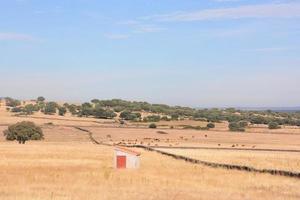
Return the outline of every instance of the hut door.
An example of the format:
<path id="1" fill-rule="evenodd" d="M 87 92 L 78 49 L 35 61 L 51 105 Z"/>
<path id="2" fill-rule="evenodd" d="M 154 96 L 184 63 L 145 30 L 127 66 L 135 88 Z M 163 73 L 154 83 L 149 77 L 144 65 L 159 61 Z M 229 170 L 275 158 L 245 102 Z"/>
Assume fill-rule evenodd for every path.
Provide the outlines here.
<path id="1" fill-rule="evenodd" d="M 117 156 L 117 168 L 126 168 L 126 156 Z"/>

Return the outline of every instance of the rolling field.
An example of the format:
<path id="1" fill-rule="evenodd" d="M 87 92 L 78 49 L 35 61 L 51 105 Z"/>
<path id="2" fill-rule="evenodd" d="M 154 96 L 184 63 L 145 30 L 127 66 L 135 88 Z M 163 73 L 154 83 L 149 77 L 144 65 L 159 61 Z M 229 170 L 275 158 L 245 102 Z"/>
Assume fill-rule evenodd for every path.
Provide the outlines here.
<path id="1" fill-rule="evenodd" d="M 0 116 L 1 120 L 0 132 L 7 128 L 7 124 L 25 120 L 33 121 L 42 126 L 45 138 L 43 141 L 30 141 L 24 145 L 20 145 L 15 142 L 9 142 L 0 137 L 0 200 L 28 200 L 37 199 L 41 200 L 112 199 L 225 199 L 300 199 L 300 180 L 295 178 L 283 177 L 271 175 L 214 168 L 189 163 L 171 158 L 152 152 L 136 149 L 141 152 L 141 167 L 136 170 L 117 170 L 113 168 L 113 146 L 94 145 L 90 140 L 88 133 L 74 128 L 81 127 L 91 132 L 97 141 L 112 144 L 139 144 L 156 147 L 196 147 L 225 148 L 230 150 L 170 149 L 161 149 L 176 154 L 211 162 L 246 165 L 258 168 L 282 169 L 300 172 L 300 153 L 256 151 L 252 151 L 261 148 L 296 150 L 300 150 L 300 133 L 296 132 L 271 134 L 267 131 L 260 133 L 256 132 L 234 133 L 219 130 L 205 131 L 174 129 L 151 129 L 129 125 L 122 127 L 112 120 L 100 120 L 87 118 L 65 117 L 37 115 L 33 117 L 17 117 L 6 113 Z M 248 149 L 248 151 L 236 150 L 237 148 Z"/>
<path id="2" fill-rule="evenodd" d="M 140 144 L 153 146 L 184 147 L 202 147 L 229 148 L 233 149 L 236 148 L 255 149 L 259 148 L 278 149 L 289 149 L 300 150 L 300 134 L 273 134 L 251 133 L 236 133 L 228 132 L 208 131 L 204 131 L 172 129 L 165 130 L 163 129 L 145 129 L 123 128 L 102 128 L 92 127 L 94 128 L 86 128 L 91 131 L 97 140 L 109 142 L 111 141 L 115 143 L 119 142 L 123 142 L 127 144 Z M 161 134 L 157 131 L 162 131 L 166 134 Z M 111 136 L 108 140 L 107 135 Z"/>
<path id="3" fill-rule="evenodd" d="M 292 171 L 296 172 L 300 172 L 300 153 L 290 152 L 277 152 L 255 151 L 235 151 L 209 150 L 201 149 L 203 150 L 187 149 L 169 149 L 157 148 L 159 150 L 196 159 L 209 162 L 213 162 L 217 163 L 239 165 L 244 165 L 252 167 L 259 169 L 271 169 Z"/>
<path id="4" fill-rule="evenodd" d="M 300 180 L 291 178 L 280 177 L 269 175 L 209 168 L 199 165 L 195 165 L 165 157 L 155 153 L 142 151 L 141 166 L 139 170 L 116 170 L 112 168 L 113 148 L 75 142 L 69 143 L 53 143 L 31 142 L 26 145 L 21 145 L 6 142 L 0 144 L 1 157 L 0 155 L 0 199 L 18 199 L 22 200 L 37 199 L 130 199 L 247 199 L 300 199 Z"/>

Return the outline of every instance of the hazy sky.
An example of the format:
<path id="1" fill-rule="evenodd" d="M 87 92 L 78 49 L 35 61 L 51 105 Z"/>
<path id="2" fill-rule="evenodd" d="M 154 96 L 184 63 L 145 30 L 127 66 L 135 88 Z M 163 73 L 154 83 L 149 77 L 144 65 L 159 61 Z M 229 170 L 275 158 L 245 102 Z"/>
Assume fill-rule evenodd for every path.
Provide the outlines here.
<path id="1" fill-rule="evenodd" d="M 205 107 L 210 106 L 300 106 L 300 0 L 294 0 L 153 0 L 6 0 L 0 0 L 0 96 L 11 96 L 17 98 L 34 98 L 40 94 L 51 100 L 85 101 L 95 98 L 103 99 L 118 98 L 133 100 L 142 100 L 158 103 Z"/>

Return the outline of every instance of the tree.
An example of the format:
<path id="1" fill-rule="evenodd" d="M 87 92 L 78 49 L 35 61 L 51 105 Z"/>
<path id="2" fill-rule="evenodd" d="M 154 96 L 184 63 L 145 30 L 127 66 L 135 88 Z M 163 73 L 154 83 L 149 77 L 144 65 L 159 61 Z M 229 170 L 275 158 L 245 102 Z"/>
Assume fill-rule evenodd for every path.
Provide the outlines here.
<path id="1" fill-rule="evenodd" d="M 26 144 L 24 143 L 28 140 L 42 140 L 43 138 L 43 134 L 42 129 L 34 124 L 33 122 L 23 121 L 9 126 L 8 129 L 3 132 L 7 140 L 12 140 L 10 141 L 16 140 L 21 144 Z"/>
<path id="2" fill-rule="evenodd" d="M 171 119 L 174 120 L 178 120 L 179 116 L 178 114 L 174 113 L 172 114 L 171 115 Z"/>
<path id="3" fill-rule="evenodd" d="M 143 121 L 146 122 L 159 122 L 161 118 L 159 115 L 150 115 L 148 116 L 143 118 Z"/>
<path id="4" fill-rule="evenodd" d="M 151 123 L 149 126 L 149 128 L 155 129 L 156 127 L 157 129 L 157 125 L 155 123 Z"/>
<path id="5" fill-rule="evenodd" d="M 76 115 L 77 113 L 77 106 L 73 104 L 69 105 L 68 108 L 69 112 L 73 115 Z"/>
<path id="6" fill-rule="evenodd" d="M 117 116 L 117 114 L 111 110 L 107 109 L 106 109 L 104 114 L 106 115 L 104 115 L 106 119 L 111 119 Z"/>
<path id="7" fill-rule="evenodd" d="M 251 117 L 250 122 L 253 124 L 268 124 L 269 123 L 268 119 L 262 116 L 256 115 L 255 115 Z"/>
<path id="8" fill-rule="evenodd" d="M 35 107 L 33 104 L 29 104 L 24 107 L 23 112 L 27 115 L 32 115 L 36 108 Z"/>
<path id="9" fill-rule="evenodd" d="M 5 100 L 6 106 L 11 107 L 16 107 L 21 105 L 21 101 L 8 97 L 6 97 Z"/>
<path id="10" fill-rule="evenodd" d="M 245 131 L 245 127 L 241 127 L 241 125 L 237 122 L 233 122 L 229 123 L 229 130 L 235 132 L 244 132 Z"/>
<path id="11" fill-rule="evenodd" d="M 215 128 L 215 124 L 213 123 L 208 123 L 207 126 L 207 128 Z"/>
<path id="12" fill-rule="evenodd" d="M 45 100 L 45 98 L 41 96 L 40 96 L 37 98 L 37 102 L 44 102 Z"/>
<path id="13" fill-rule="evenodd" d="M 55 114 L 56 112 L 56 108 L 58 107 L 57 103 L 53 102 L 50 102 L 46 103 L 46 104 L 44 108 L 44 114 L 49 114 L 47 115 Z"/>
<path id="14" fill-rule="evenodd" d="M 65 103 L 64 102 L 63 107 L 68 108 L 70 105 L 67 103 Z"/>
<path id="15" fill-rule="evenodd" d="M 65 107 L 58 107 L 58 111 L 60 116 L 64 116 L 66 114 L 67 110 Z"/>
<path id="16" fill-rule="evenodd" d="M 133 113 L 129 111 L 124 111 L 120 113 L 120 118 L 124 119 L 125 120 L 135 120 L 141 118 L 141 114 L 139 113 Z"/>
<path id="17" fill-rule="evenodd" d="M 160 118 L 162 119 L 160 120 L 165 121 L 170 121 L 171 119 L 167 117 L 169 116 L 164 116 Z"/>
<path id="18" fill-rule="evenodd" d="M 130 115 L 131 115 L 131 112 L 129 111 L 124 111 L 120 113 L 120 118 L 127 120 L 128 120 Z"/>
<path id="19" fill-rule="evenodd" d="M 81 106 L 81 110 L 80 114 L 81 116 L 85 116 L 87 117 L 91 115 L 93 115 L 93 105 L 89 103 L 83 103 Z"/>
<path id="20" fill-rule="evenodd" d="M 271 129 L 280 129 L 280 127 L 278 123 L 276 122 L 271 122 L 268 124 L 268 128 Z"/>
<path id="21" fill-rule="evenodd" d="M 240 121 L 239 124 L 240 127 L 245 128 L 248 126 L 248 122 L 246 121 Z"/>
<path id="22" fill-rule="evenodd" d="M 12 107 L 14 108 L 10 109 L 11 112 L 18 113 L 23 111 L 24 110 L 20 107 Z"/>
<path id="23" fill-rule="evenodd" d="M 106 109 L 106 110 L 98 106 L 94 109 L 93 114 L 93 116 L 97 117 L 95 118 L 111 119 L 117 116 L 112 110 Z"/>
<path id="24" fill-rule="evenodd" d="M 37 111 L 40 110 L 43 112 L 46 104 L 44 103 L 46 102 L 38 102 L 36 105 L 38 109 L 37 110 Z"/>
<path id="25" fill-rule="evenodd" d="M 236 111 L 236 109 L 234 108 L 226 108 L 225 111 L 231 113 L 235 113 Z"/>
<path id="26" fill-rule="evenodd" d="M 100 102 L 101 101 L 97 99 L 93 99 L 92 101 L 91 99 L 91 103 L 96 104 Z"/>
<path id="27" fill-rule="evenodd" d="M 117 106 L 113 108 L 115 112 L 121 112 L 125 110 L 125 107 L 121 106 Z"/>

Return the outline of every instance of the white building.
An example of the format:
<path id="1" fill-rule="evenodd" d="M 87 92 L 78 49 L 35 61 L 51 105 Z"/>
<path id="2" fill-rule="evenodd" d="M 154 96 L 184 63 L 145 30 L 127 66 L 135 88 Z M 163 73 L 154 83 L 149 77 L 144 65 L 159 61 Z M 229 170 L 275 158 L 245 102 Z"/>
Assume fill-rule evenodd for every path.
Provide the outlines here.
<path id="1" fill-rule="evenodd" d="M 126 169 L 124 168 L 130 169 L 139 168 L 140 162 L 140 153 L 124 147 L 118 147 L 120 146 L 116 147 L 115 147 L 114 166 L 115 168 L 120 169 Z"/>

